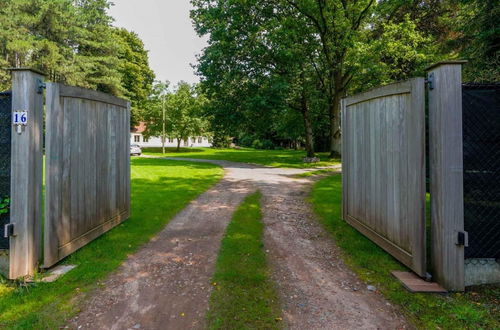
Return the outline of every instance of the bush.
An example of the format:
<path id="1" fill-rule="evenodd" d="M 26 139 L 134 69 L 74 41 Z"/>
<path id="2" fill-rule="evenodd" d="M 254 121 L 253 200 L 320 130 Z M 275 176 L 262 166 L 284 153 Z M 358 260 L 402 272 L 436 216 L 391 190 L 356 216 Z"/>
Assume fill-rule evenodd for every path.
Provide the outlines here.
<path id="1" fill-rule="evenodd" d="M 238 145 L 245 147 L 251 147 L 254 140 L 254 138 L 252 136 L 246 135 L 239 139 L 239 141 Z"/>
<path id="2" fill-rule="evenodd" d="M 229 147 L 231 143 L 231 139 L 227 136 L 223 134 L 219 134 L 215 133 L 213 137 L 212 146 L 215 148 L 227 148 Z"/>
<path id="3" fill-rule="evenodd" d="M 251 148 L 259 149 L 263 149 L 263 143 L 259 140 L 257 139 L 253 141 L 251 146 L 253 147 Z"/>
<path id="4" fill-rule="evenodd" d="M 269 150 L 270 150 L 274 149 L 274 145 L 272 141 L 268 140 L 264 140 L 262 143 L 262 149 Z"/>

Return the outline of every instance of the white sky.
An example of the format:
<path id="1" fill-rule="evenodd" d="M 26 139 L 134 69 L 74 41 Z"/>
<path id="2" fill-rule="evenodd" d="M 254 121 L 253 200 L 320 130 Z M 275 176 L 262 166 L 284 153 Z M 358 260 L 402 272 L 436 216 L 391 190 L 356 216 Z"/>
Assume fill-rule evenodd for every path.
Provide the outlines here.
<path id="1" fill-rule="evenodd" d="M 136 32 L 143 41 L 149 53 L 150 67 L 154 70 L 157 80 L 169 80 L 173 85 L 182 80 L 192 83 L 199 81 L 190 64 L 196 63 L 195 55 L 199 54 L 206 45 L 206 41 L 199 38 L 195 32 L 189 17 L 189 11 L 191 7 L 189 0 L 111 0 L 114 4 L 109 11 L 110 15 L 115 19 L 114 25 Z"/>

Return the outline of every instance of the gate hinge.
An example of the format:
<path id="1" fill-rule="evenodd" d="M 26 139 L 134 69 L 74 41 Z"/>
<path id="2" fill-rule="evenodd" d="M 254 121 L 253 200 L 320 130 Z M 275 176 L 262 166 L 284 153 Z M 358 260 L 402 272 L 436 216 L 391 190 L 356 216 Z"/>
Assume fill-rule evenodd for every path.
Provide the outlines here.
<path id="1" fill-rule="evenodd" d="M 44 89 L 46 88 L 46 83 L 41 79 L 37 79 L 37 92 L 38 94 L 42 94 Z"/>
<path id="2" fill-rule="evenodd" d="M 456 239 L 455 244 L 459 246 L 469 247 L 467 246 L 469 246 L 468 233 L 469 232 L 463 231 L 456 231 Z"/>
<path id="3" fill-rule="evenodd" d="M 14 224 L 12 223 L 8 224 L 6 224 L 4 228 L 4 238 L 8 238 L 14 236 Z"/>
<path id="4" fill-rule="evenodd" d="M 427 83 L 429 90 L 433 90 L 434 88 L 434 73 L 432 72 L 428 74 L 427 79 L 425 79 L 425 83 Z"/>

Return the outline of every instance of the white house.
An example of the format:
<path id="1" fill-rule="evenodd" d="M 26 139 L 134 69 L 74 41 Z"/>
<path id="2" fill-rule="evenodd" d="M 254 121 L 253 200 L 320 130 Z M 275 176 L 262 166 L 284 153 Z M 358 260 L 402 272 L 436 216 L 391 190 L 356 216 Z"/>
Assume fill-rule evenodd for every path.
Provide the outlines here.
<path id="1" fill-rule="evenodd" d="M 161 137 L 153 137 L 147 138 L 143 136 L 143 132 L 145 131 L 146 127 L 145 123 L 141 122 L 139 126 L 134 127 L 131 131 L 130 138 L 130 143 L 133 144 L 138 145 L 141 147 L 162 147 L 162 142 Z M 211 147 L 212 145 L 211 141 L 208 137 L 202 136 L 192 136 L 181 142 L 180 147 Z M 166 137 L 165 146 L 168 147 L 177 147 L 177 139 Z"/>

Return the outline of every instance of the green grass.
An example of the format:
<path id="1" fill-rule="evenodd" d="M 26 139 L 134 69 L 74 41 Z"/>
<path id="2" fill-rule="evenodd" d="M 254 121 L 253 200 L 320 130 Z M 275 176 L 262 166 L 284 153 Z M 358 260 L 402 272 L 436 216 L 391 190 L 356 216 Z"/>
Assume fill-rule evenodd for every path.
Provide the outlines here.
<path id="1" fill-rule="evenodd" d="M 326 169 L 323 169 L 311 171 L 306 172 L 294 175 L 297 178 L 302 178 L 320 175 L 325 175 L 330 174 L 335 171 L 339 171 L 338 170 L 330 168 Z"/>
<path id="2" fill-rule="evenodd" d="M 407 316 L 418 328 L 427 329 L 500 329 L 500 286 L 485 286 L 469 288 L 466 293 L 454 293 L 446 295 L 430 294 L 413 294 L 404 289 L 399 282 L 390 275 L 390 271 L 407 269 L 376 245 L 355 230 L 341 219 L 341 198 L 342 184 L 340 175 L 334 175 L 316 183 L 312 191 L 311 202 L 322 224 L 332 235 L 337 245 L 342 249 L 345 262 L 353 269 L 362 280 L 377 287 L 388 300 L 400 306 L 402 310 Z"/>
<path id="3" fill-rule="evenodd" d="M 261 193 L 257 192 L 247 197 L 235 213 L 231 222 L 228 227 L 222 243 L 216 266 L 216 270 L 213 280 L 214 290 L 210 299 L 210 309 L 207 317 L 210 329 L 280 329 L 280 315 L 277 295 L 274 287 L 268 276 L 269 272 L 262 243 L 263 225 L 261 221 L 262 216 L 260 206 Z"/>
<path id="4" fill-rule="evenodd" d="M 327 153 L 318 153 L 317 156 L 321 158 L 321 162 L 311 164 L 303 163 L 302 159 L 306 156 L 304 151 L 288 150 L 260 150 L 248 148 L 234 149 L 197 148 L 183 148 L 177 153 L 174 148 L 167 148 L 165 156 L 170 157 L 179 157 L 203 159 L 224 160 L 238 162 L 257 164 L 274 167 L 297 168 L 311 168 L 336 164 L 341 161 L 337 159 L 330 160 Z M 157 156 L 163 154 L 161 148 L 143 148 L 144 154 Z"/>
<path id="5" fill-rule="evenodd" d="M 133 253 L 166 225 L 170 219 L 193 199 L 206 190 L 222 177 L 224 171 L 219 167 L 210 164 L 173 161 L 157 159 L 140 159 L 134 158 L 132 162 L 132 215 L 130 219 L 67 258 L 62 262 L 79 266 L 54 283 L 39 283 L 27 286 L 15 285 L 6 281 L 0 281 L 0 328 L 29 329 L 56 329 L 78 311 L 78 307 L 85 294 L 101 285 L 101 281 L 121 264 L 129 254 Z"/>

